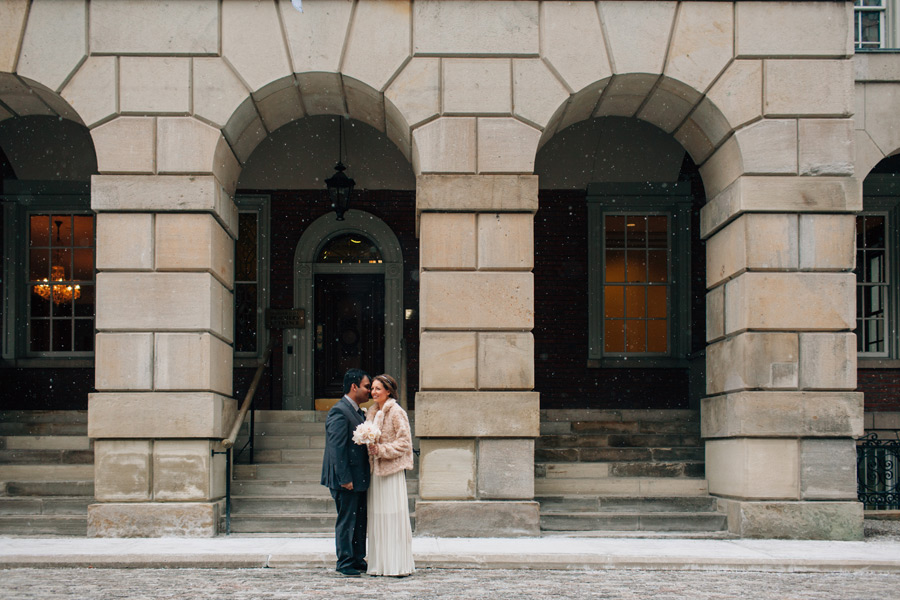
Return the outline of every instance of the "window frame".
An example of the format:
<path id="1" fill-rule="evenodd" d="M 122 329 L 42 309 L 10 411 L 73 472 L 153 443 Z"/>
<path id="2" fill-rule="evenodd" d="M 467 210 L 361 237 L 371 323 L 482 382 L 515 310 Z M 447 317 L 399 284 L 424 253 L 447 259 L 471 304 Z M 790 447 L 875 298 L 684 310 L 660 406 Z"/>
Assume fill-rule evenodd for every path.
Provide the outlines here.
<path id="1" fill-rule="evenodd" d="M 661 368 L 688 367 L 691 335 L 690 304 L 691 236 L 691 212 L 693 200 L 689 182 L 671 183 L 610 184 L 604 183 L 589 183 L 587 193 L 588 217 L 588 366 L 598 368 L 619 367 Z M 605 239 L 604 220 L 606 215 L 630 215 L 668 215 L 670 224 L 668 249 L 670 280 L 668 284 L 670 295 L 667 311 L 668 337 L 668 353 L 604 353 L 604 257 Z"/>
<path id="2" fill-rule="evenodd" d="M 859 368 L 900 367 L 900 327 L 897 320 L 900 315 L 900 254 L 900 182 L 890 175 L 871 174 L 867 177 L 863 185 L 863 208 L 857 215 L 886 215 L 886 257 L 887 261 L 886 276 L 888 283 L 888 298 L 886 304 L 887 319 L 885 352 L 879 353 L 857 352 Z M 856 264 L 854 273 L 861 266 Z"/>
<path id="3" fill-rule="evenodd" d="M 888 43 L 887 36 L 889 29 L 887 21 L 889 17 L 888 6 L 891 0 L 881 0 L 880 6 L 868 6 L 860 5 L 855 2 L 853 7 L 854 19 L 853 23 L 854 43 L 854 49 L 857 51 L 875 51 L 882 50 L 888 47 Z M 861 33 L 860 24 L 860 17 L 865 13 L 880 13 L 879 24 L 879 46 L 862 46 L 857 34 Z"/>
<path id="4" fill-rule="evenodd" d="M 30 216 L 36 214 L 91 215 L 94 219 L 94 246 L 93 284 L 96 294 L 97 270 L 96 266 L 97 238 L 96 216 L 90 205 L 89 194 L 66 194 L 40 195 L 31 193 L 1 195 L 4 217 L 4 238 L 3 279 L 6 283 L 3 294 L 3 318 L 2 357 L 4 361 L 22 367 L 93 367 L 95 351 L 30 351 L 29 346 L 30 319 L 28 312 L 29 253 L 28 249 Z M 96 306 L 95 302 L 94 320 L 94 332 L 96 336 Z"/>
<path id="5" fill-rule="evenodd" d="M 257 323 L 257 350 L 252 352 L 240 352 L 234 349 L 234 367 L 256 367 L 263 355 L 270 339 L 270 332 L 266 325 L 265 314 L 269 307 L 270 293 L 270 274 L 269 270 L 270 258 L 270 243 L 271 233 L 270 210 L 271 198 L 267 195 L 236 195 L 234 201 L 239 213 L 255 213 L 257 217 L 257 285 L 258 300 Z M 237 315 L 235 310 L 234 314 L 236 335 L 236 321 Z M 235 242 L 235 252 L 237 247 L 237 242 Z"/>

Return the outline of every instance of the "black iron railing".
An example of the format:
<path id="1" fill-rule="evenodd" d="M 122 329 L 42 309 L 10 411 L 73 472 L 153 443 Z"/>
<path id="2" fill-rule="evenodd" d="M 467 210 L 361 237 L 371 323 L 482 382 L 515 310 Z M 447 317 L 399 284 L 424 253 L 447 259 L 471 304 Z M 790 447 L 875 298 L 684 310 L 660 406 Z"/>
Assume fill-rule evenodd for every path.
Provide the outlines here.
<path id="1" fill-rule="evenodd" d="M 857 466 L 858 500 L 863 503 L 866 510 L 895 510 L 900 509 L 900 445 L 900 439 L 880 439 L 877 433 L 873 432 L 859 439 L 857 443 Z"/>

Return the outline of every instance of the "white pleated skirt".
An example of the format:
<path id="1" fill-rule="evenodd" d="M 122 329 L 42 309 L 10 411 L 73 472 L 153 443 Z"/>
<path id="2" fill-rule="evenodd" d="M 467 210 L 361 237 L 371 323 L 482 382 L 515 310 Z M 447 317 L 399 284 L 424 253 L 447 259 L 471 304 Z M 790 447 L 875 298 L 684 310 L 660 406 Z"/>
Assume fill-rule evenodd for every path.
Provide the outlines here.
<path id="1" fill-rule="evenodd" d="M 409 513 L 405 471 L 386 476 L 373 475 L 368 492 L 367 507 L 368 565 L 367 574 L 394 576 L 412 574 L 415 570 L 411 547 L 412 537 Z"/>

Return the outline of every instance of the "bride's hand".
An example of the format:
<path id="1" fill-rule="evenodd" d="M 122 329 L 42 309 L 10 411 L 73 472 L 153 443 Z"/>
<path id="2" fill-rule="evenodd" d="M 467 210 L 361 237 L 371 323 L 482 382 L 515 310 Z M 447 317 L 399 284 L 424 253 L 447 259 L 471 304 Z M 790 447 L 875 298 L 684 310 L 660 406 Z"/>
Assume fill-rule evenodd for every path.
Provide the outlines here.
<path id="1" fill-rule="evenodd" d="M 375 456 L 377 453 L 377 448 L 376 450 L 375 444 L 372 444 L 367 446 L 368 454 L 371 456 Z"/>

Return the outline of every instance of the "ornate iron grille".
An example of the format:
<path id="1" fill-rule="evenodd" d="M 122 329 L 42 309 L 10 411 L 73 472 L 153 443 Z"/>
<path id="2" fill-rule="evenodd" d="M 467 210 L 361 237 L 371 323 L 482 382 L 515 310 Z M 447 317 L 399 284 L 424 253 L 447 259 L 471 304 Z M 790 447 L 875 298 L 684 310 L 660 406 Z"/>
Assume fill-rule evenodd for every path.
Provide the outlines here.
<path id="1" fill-rule="evenodd" d="M 880 440 L 877 433 L 873 432 L 859 439 L 857 445 L 857 468 L 858 498 L 864 505 L 866 510 L 883 510 L 900 509 L 900 490 L 897 485 L 900 481 L 900 440 Z"/>

